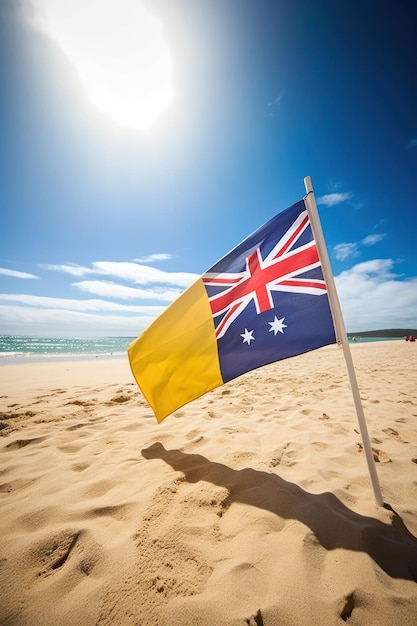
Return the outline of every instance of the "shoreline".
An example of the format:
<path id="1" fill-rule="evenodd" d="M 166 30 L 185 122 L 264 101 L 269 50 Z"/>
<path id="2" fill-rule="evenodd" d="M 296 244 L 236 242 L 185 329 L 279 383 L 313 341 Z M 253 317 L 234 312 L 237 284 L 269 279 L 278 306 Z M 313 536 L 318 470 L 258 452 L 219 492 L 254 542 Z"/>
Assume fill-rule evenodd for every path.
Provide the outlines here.
<path id="1" fill-rule="evenodd" d="M 82 361 L 109 360 L 115 360 L 127 358 L 127 354 L 120 353 L 116 354 L 90 354 L 72 354 L 62 355 L 58 354 L 40 355 L 36 355 L 0 356 L 0 367 L 3 365 L 9 365 L 31 363 L 56 362 L 54 363 L 73 361 Z"/>
<path id="2" fill-rule="evenodd" d="M 98 351 L 84 352 L 86 351 L 74 352 L 46 352 L 42 353 L 30 352 L 0 352 L 0 366 L 6 364 L 34 363 L 47 362 L 51 361 L 56 363 L 63 361 L 115 359 L 122 358 L 127 354 L 127 350 L 129 343 L 124 350 L 118 349 L 106 352 Z M 349 334 L 349 345 L 355 345 L 365 343 L 375 343 L 397 341 L 403 341 L 404 337 L 374 337 L 368 338 L 356 337 L 354 340 Z M 28 339 L 35 339 L 31 337 Z"/>
<path id="3" fill-rule="evenodd" d="M 81 353 L 67 354 L 63 355 L 58 353 L 35 355 L 37 354 L 0 355 L 0 367 L 4 365 L 17 365 L 33 363 L 54 362 L 54 363 L 74 361 L 118 360 L 119 359 L 127 358 L 127 351 L 113 354 L 102 353 L 80 354 Z M 356 340 L 349 339 L 349 345 L 353 347 L 360 345 L 389 342 L 398 342 L 403 343 L 405 339 L 397 338 L 379 338 L 363 339 L 359 338 Z"/>

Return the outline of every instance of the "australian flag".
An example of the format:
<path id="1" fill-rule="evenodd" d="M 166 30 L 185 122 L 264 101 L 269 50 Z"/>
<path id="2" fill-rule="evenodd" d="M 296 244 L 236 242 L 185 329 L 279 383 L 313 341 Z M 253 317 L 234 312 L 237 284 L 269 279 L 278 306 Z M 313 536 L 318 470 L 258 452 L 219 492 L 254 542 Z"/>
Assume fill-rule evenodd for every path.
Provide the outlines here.
<path id="1" fill-rule="evenodd" d="M 336 342 L 335 333 L 328 299 L 327 290 L 316 246 L 304 201 L 300 201 L 276 216 L 253 233 L 206 272 L 202 277 L 208 296 L 212 312 L 217 342 L 221 374 L 225 383 L 250 370 Z"/>

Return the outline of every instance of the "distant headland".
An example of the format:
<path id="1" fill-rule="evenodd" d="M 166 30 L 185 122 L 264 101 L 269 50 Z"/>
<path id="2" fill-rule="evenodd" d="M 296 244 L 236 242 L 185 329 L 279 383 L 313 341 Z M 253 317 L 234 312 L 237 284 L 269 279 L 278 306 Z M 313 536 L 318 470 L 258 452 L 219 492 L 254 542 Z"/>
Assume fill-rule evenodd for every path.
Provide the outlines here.
<path id="1" fill-rule="evenodd" d="M 397 337 L 402 339 L 406 336 L 411 336 L 409 335 L 417 336 L 417 329 L 407 329 L 404 328 L 400 329 L 388 329 L 367 331 L 351 332 L 348 333 L 349 338 L 353 336 L 357 338 L 362 337 L 376 337 L 381 338 L 385 337 L 389 338 L 393 338 Z"/>

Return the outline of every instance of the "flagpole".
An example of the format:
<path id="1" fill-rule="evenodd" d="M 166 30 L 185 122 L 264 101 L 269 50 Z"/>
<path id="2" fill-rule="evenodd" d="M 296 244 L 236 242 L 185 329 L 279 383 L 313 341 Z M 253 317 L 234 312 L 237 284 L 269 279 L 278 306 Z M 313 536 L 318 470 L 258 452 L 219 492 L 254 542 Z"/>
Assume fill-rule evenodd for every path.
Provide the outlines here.
<path id="1" fill-rule="evenodd" d="M 350 381 L 351 389 L 355 406 L 369 473 L 376 503 L 382 507 L 384 503 L 379 482 L 365 418 L 355 371 L 339 300 L 320 222 L 314 195 L 311 179 L 309 176 L 304 178 L 304 182 L 307 194 L 305 198 L 305 202 L 317 248 L 327 288 L 331 312 L 336 332 L 337 340 L 342 346 Z"/>

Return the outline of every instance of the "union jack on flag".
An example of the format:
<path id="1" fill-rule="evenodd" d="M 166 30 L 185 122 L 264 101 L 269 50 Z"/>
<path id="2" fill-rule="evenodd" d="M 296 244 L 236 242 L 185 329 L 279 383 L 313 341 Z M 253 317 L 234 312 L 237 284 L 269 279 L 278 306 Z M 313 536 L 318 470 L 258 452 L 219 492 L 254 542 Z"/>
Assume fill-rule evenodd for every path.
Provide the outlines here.
<path id="1" fill-rule="evenodd" d="M 206 272 L 202 277 L 208 296 L 213 318 L 218 348 L 221 373 L 225 382 L 263 365 L 309 351 L 336 341 L 325 281 L 304 201 L 300 201 L 285 211 L 277 215 L 247 238 Z"/>

